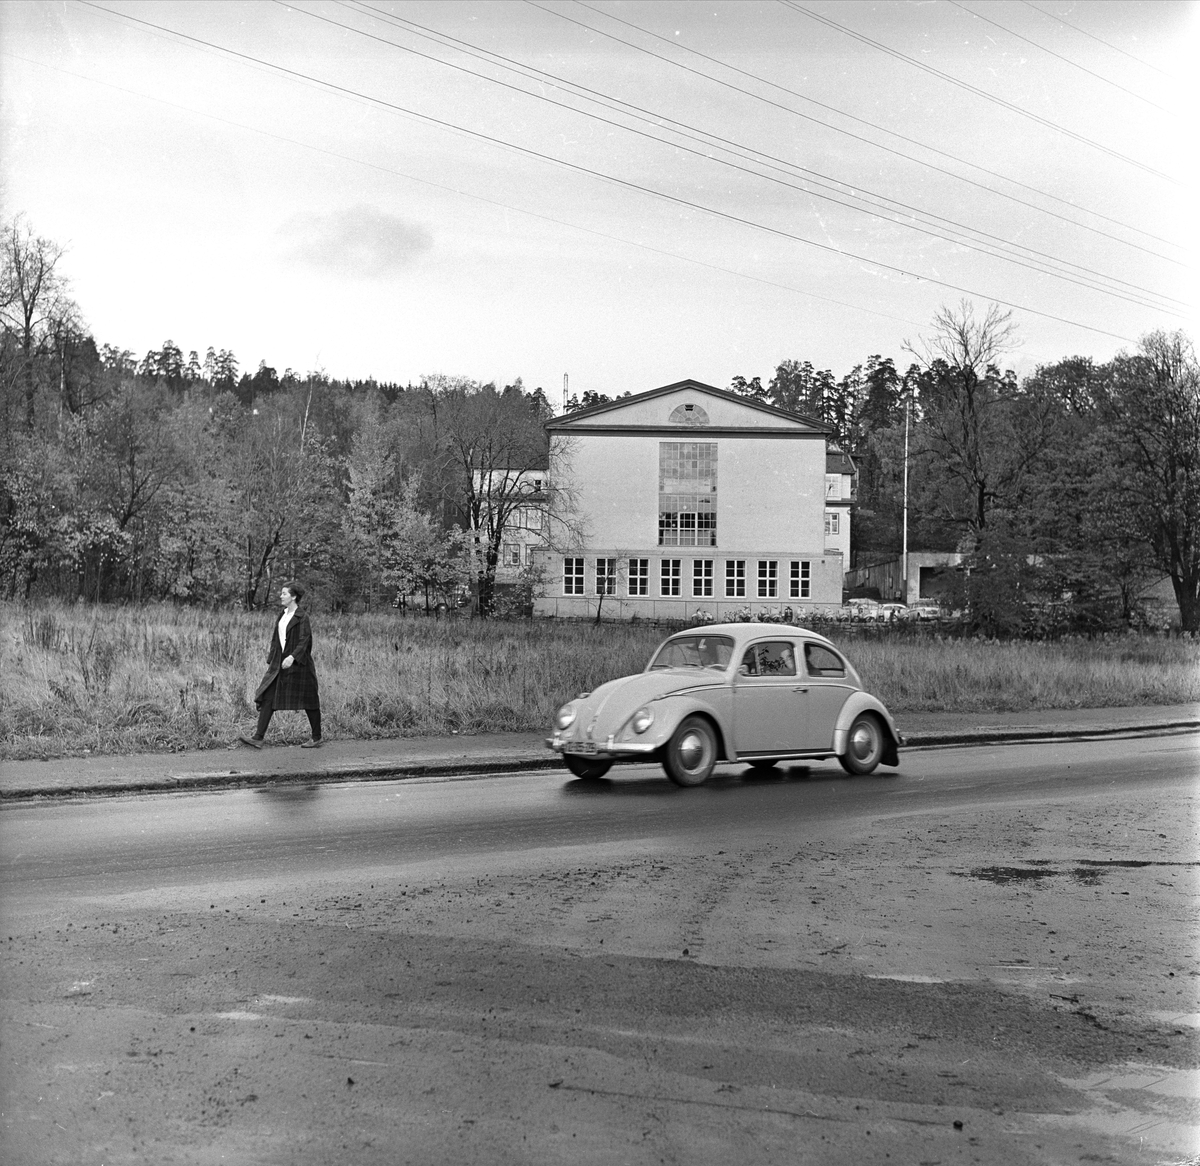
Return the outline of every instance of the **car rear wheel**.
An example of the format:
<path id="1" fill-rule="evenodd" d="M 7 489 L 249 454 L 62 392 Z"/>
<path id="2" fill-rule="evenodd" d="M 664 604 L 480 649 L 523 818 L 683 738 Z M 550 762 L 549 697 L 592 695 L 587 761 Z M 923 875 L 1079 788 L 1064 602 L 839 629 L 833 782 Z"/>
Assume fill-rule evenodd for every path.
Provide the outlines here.
<path id="1" fill-rule="evenodd" d="M 693 716 L 685 719 L 678 727 L 665 748 L 663 756 L 663 765 L 667 775 L 674 784 L 685 787 L 701 785 L 710 775 L 716 762 L 717 748 L 715 733 L 710 723 L 702 717 Z"/>
<path id="2" fill-rule="evenodd" d="M 575 755 L 566 754 L 563 758 L 564 763 L 570 772 L 582 780 L 588 781 L 601 779 L 612 766 L 612 761 L 588 758 Z"/>
<path id="3" fill-rule="evenodd" d="M 867 775 L 874 771 L 881 762 L 884 750 L 884 739 L 883 730 L 878 718 L 872 714 L 864 713 L 855 718 L 848 733 L 846 750 L 838 759 L 847 772 L 856 775 Z"/>

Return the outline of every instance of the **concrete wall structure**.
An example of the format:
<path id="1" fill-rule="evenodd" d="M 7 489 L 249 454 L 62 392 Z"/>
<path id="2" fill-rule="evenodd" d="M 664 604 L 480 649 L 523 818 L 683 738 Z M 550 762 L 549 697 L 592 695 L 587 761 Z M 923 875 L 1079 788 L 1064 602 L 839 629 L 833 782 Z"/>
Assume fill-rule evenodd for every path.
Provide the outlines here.
<path id="1" fill-rule="evenodd" d="M 847 590 L 872 589 L 877 590 L 881 601 L 913 604 L 919 597 L 940 599 L 948 594 L 954 572 L 963 562 L 963 554 L 949 552 L 910 552 L 907 558 L 907 582 L 901 557 L 869 567 L 859 568 L 846 573 Z"/>

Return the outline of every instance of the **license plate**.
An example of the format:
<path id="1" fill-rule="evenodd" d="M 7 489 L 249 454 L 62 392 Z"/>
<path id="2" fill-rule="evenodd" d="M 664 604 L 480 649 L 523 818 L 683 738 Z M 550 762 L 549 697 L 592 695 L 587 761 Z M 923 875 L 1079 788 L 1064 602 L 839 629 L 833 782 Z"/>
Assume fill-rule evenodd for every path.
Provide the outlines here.
<path id="1" fill-rule="evenodd" d="M 593 755 L 598 751 L 595 742 L 588 742 L 574 742 L 567 746 L 564 751 L 574 754 Z"/>

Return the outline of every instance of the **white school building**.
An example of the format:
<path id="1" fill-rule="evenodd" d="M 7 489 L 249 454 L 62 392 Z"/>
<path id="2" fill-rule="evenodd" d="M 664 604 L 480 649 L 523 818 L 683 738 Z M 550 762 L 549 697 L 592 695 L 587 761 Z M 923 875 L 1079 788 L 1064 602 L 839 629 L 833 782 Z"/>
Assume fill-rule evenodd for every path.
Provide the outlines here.
<path id="1" fill-rule="evenodd" d="M 571 534 L 531 552 L 543 580 L 534 614 L 602 618 L 690 618 L 702 611 L 717 620 L 746 618 L 766 609 L 792 608 L 799 623 L 811 609 L 840 607 L 850 544 L 850 517 L 855 471 L 851 459 L 830 445 L 825 424 L 690 379 L 558 417 L 547 423 L 554 497 L 564 512 L 555 527 Z"/>

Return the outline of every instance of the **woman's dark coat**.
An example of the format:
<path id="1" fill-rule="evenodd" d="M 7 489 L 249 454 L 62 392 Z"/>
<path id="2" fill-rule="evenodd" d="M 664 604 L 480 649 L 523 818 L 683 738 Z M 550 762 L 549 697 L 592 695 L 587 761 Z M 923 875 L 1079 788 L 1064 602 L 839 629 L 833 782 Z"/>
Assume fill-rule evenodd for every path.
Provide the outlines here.
<path id="1" fill-rule="evenodd" d="M 267 660 L 267 669 L 255 693 L 255 704 L 260 707 L 270 686 L 275 683 L 273 706 L 276 710 L 320 709 L 317 675 L 312 657 L 312 635 L 308 616 L 298 608 L 287 625 L 284 648 L 279 647 L 278 619 L 272 622 Z M 288 669 L 282 669 L 282 660 L 291 655 L 295 663 Z"/>

